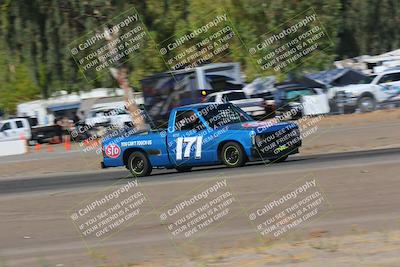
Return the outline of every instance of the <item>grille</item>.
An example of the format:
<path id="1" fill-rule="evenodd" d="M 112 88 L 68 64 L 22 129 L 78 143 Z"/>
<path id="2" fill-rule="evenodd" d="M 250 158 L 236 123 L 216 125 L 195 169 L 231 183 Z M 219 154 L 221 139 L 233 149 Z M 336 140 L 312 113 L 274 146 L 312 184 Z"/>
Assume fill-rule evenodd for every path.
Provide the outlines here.
<path id="1" fill-rule="evenodd" d="M 255 139 L 256 147 L 259 152 L 264 155 L 269 154 L 267 155 L 272 155 L 282 153 L 290 150 L 290 148 L 294 148 L 300 146 L 301 144 L 300 132 L 297 128 L 293 129 L 289 129 L 283 128 L 285 129 L 275 132 L 271 132 L 263 133 L 256 135 Z"/>

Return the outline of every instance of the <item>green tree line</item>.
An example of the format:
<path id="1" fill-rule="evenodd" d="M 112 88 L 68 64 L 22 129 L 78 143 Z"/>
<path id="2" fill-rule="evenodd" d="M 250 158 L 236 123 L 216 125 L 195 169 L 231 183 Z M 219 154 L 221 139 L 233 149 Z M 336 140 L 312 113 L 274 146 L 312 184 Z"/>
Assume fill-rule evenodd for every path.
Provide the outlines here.
<path id="1" fill-rule="evenodd" d="M 215 10 L 222 9 L 227 11 L 243 42 L 252 42 L 260 36 L 307 9 L 313 8 L 325 30 L 329 35 L 332 44 L 328 49 L 318 53 L 312 59 L 297 67 L 295 71 L 316 71 L 329 68 L 334 60 L 366 54 L 377 54 L 399 48 L 400 1 L 396 0 L 212 0 L 50 0 L 0 0 L 0 108 L 10 113 L 14 112 L 17 103 L 33 99 L 46 98 L 56 91 L 63 90 L 71 92 L 100 87 L 116 87 L 117 85 L 110 75 L 103 75 L 99 80 L 87 81 L 80 72 L 68 48 L 68 44 L 128 9 L 132 7 L 136 8 L 148 30 L 152 41 L 159 43 L 176 34 L 180 35 L 202 24 L 207 16 Z M 149 74 L 163 71 L 168 68 L 160 56 L 154 44 L 150 43 L 140 51 L 139 55 L 127 63 L 131 70 L 129 80 L 138 89 L 140 79 Z M 248 53 L 238 51 L 230 54 L 226 61 L 240 61 L 247 76 L 250 80 L 257 75 L 249 61 Z"/>

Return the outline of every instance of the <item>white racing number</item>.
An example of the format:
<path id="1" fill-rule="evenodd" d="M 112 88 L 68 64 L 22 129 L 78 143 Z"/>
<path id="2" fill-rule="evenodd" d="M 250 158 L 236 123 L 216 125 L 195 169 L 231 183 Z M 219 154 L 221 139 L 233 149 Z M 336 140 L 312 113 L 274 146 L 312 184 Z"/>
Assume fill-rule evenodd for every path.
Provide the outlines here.
<path id="1" fill-rule="evenodd" d="M 183 155 L 184 158 L 190 158 L 190 153 L 193 146 L 196 142 L 195 151 L 195 159 L 200 159 L 201 157 L 202 145 L 202 141 L 203 137 L 201 136 L 197 136 L 193 137 L 181 137 L 177 138 L 176 155 L 176 160 L 182 160 L 182 157 L 183 147 L 185 143 L 186 145 Z"/>

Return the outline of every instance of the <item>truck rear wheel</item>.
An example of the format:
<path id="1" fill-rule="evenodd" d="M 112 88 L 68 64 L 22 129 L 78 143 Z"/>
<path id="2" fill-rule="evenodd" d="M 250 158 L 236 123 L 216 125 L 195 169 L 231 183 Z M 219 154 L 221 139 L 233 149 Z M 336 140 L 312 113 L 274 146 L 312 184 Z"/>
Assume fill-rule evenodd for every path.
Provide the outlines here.
<path id="1" fill-rule="evenodd" d="M 148 159 L 146 155 L 143 153 L 139 151 L 135 151 L 130 154 L 130 155 L 127 162 L 127 167 L 131 173 L 134 177 L 141 177 L 150 175 L 152 168 Z"/>
<path id="2" fill-rule="evenodd" d="M 223 163 L 225 165 L 228 167 L 239 167 L 244 165 L 246 160 L 245 153 L 242 148 L 238 143 L 234 142 L 229 142 L 225 144 L 224 144 L 221 150 L 221 154 L 220 156 Z"/>
<path id="3" fill-rule="evenodd" d="M 375 99 L 369 96 L 363 96 L 365 97 L 361 97 L 358 102 L 358 106 L 361 112 L 365 113 L 366 112 L 370 112 L 375 110 L 376 106 L 376 104 Z"/>

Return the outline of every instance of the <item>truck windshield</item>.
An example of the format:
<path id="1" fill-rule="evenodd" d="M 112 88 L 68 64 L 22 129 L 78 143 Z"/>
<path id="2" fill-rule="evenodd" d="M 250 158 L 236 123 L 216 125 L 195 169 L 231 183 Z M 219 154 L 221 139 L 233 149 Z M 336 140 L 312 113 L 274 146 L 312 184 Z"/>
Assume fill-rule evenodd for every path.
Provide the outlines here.
<path id="1" fill-rule="evenodd" d="M 221 104 L 219 105 L 211 105 L 201 109 L 199 111 L 202 115 L 210 127 L 217 128 L 229 124 L 246 122 L 254 120 L 242 110 L 234 105 L 230 104 Z"/>
<path id="2" fill-rule="evenodd" d="M 242 92 L 232 92 L 230 93 L 225 94 L 224 93 L 223 98 L 228 101 L 233 101 L 246 99 L 246 95 Z"/>
<path id="3" fill-rule="evenodd" d="M 11 128 L 10 124 L 11 123 L 7 122 L 0 125 L 0 132 L 7 131 L 5 130 L 10 130 Z"/>
<path id="4" fill-rule="evenodd" d="M 370 84 L 374 79 L 377 75 L 372 75 L 368 76 L 363 79 L 359 81 L 359 84 Z"/>

